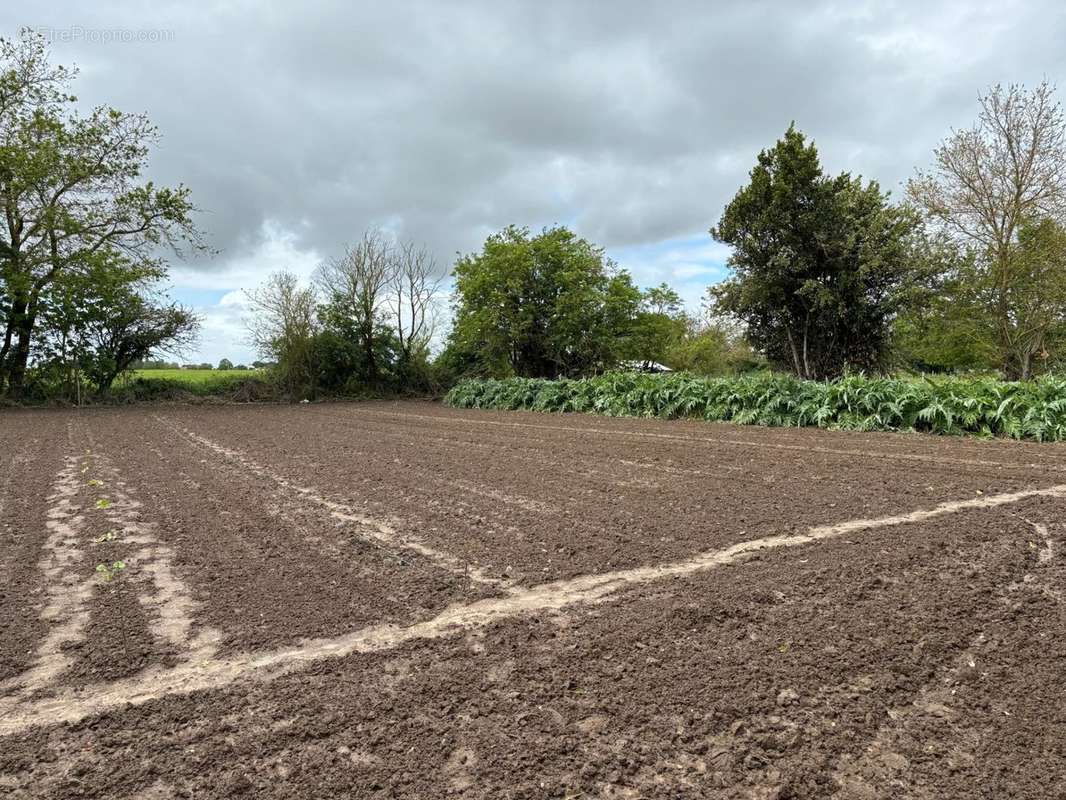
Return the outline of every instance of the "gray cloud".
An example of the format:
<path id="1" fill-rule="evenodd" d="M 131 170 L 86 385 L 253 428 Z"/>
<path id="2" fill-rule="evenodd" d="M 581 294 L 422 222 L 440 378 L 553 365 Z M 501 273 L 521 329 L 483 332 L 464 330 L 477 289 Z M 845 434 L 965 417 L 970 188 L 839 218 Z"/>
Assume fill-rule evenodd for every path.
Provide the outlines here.
<path id="1" fill-rule="evenodd" d="M 180 266 L 183 286 L 201 273 L 211 286 L 255 278 L 255 254 L 271 250 L 269 231 L 282 231 L 300 252 L 330 255 L 372 223 L 428 243 L 444 265 L 502 225 L 564 222 L 613 251 L 628 252 L 705 232 L 743 180 L 758 150 L 774 142 L 791 120 L 816 139 L 827 167 L 862 173 L 896 189 L 948 131 L 974 119 L 977 93 L 993 82 L 1062 80 L 1066 74 L 1066 16 L 1050 1 L 1025 3 L 741 3 L 673 2 L 387 3 L 219 4 L 54 3 L 27 16 L 15 5 L 0 11 L 0 23 L 9 35 L 24 24 L 64 31 L 111 29 L 168 31 L 169 41 L 104 43 L 84 34 L 53 45 L 54 60 L 83 68 L 76 90 L 85 103 L 148 111 L 165 137 L 150 166 L 153 179 L 190 184 L 219 257 Z"/>

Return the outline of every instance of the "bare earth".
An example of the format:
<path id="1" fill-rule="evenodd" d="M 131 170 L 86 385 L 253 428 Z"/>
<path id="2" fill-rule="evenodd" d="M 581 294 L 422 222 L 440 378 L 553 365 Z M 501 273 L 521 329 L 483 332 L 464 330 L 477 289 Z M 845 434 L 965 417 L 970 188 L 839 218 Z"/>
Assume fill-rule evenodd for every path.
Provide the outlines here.
<path id="1" fill-rule="evenodd" d="M 1066 798 L 1066 446 L 454 410 L 413 402 L 287 407 L 179 407 L 0 413 L 0 796 L 15 798 L 443 797 L 542 798 Z"/>

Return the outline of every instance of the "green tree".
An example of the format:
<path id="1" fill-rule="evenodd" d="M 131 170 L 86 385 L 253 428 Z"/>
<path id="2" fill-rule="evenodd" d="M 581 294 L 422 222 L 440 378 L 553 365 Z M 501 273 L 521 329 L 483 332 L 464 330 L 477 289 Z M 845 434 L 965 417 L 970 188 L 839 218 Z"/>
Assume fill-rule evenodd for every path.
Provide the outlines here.
<path id="1" fill-rule="evenodd" d="M 897 326 L 899 345 L 905 360 L 915 366 L 940 370 L 975 369 L 1002 369 L 1011 377 L 1025 379 L 1061 363 L 1066 354 L 1062 347 L 1066 332 L 1066 228 L 1048 217 L 1020 223 L 1009 257 L 991 270 L 989 261 L 972 249 L 945 272 L 931 303 L 902 317 Z M 1009 337 L 998 322 L 1004 300 L 1009 310 Z"/>
<path id="2" fill-rule="evenodd" d="M 674 351 L 685 337 L 690 325 L 680 295 L 665 283 L 649 288 L 642 293 L 640 305 L 632 324 L 628 354 L 628 359 L 646 364 L 653 362 L 666 364 L 673 367 L 669 354 Z"/>
<path id="3" fill-rule="evenodd" d="M 159 136 L 147 117 L 100 106 L 84 116 L 74 110 L 75 97 L 67 89 L 76 72 L 49 64 L 44 38 L 25 29 L 17 40 L 0 40 L 0 204 L 4 213 L 0 229 L 0 303 L 4 332 L 0 347 L 0 387 L 17 397 L 22 391 L 43 298 L 49 287 L 69 271 L 80 269 L 100 250 L 111 249 L 124 255 L 119 266 L 162 265 L 159 248 L 187 243 L 200 248 L 198 233 L 191 220 L 192 207 L 186 187 L 164 188 L 140 180 L 150 148 Z"/>
<path id="4" fill-rule="evenodd" d="M 316 362 L 318 366 L 318 383 L 324 391 L 349 394 L 397 388 L 396 369 L 400 360 L 400 348 L 394 330 L 381 315 L 375 314 L 374 324 L 368 328 L 365 322 L 364 307 L 360 300 L 347 294 L 333 293 L 326 302 L 320 304 L 317 311 L 320 329 L 315 338 Z"/>
<path id="5" fill-rule="evenodd" d="M 128 292 L 121 302 L 108 306 L 107 311 L 87 327 L 85 335 L 90 344 L 89 351 L 84 370 L 86 377 L 93 382 L 98 392 L 107 394 L 116 378 L 131 368 L 134 363 L 161 350 L 180 350 L 194 343 L 199 330 L 199 320 L 190 310 L 177 304 L 157 302 L 133 292 Z"/>
<path id="6" fill-rule="evenodd" d="M 327 262 L 316 272 L 315 280 L 329 307 L 328 313 L 335 328 L 341 330 L 344 338 L 358 342 L 362 350 L 361 359 L 364 383 L 375 386 L 382 382 L 383 370 L 377 359 L 382 343 L 378 341 L 381 334 L 387 335 L 388 291 L 396 273 L 396 255 L 393 243 L 381 230 L 371 229 L 366 231 L 356 245 L 346 247 L 343 255 Z"/>
<path id="7" fill-rule="evenodd" d="M 878 370 L 886 363 L 893 319 L 914 300 L 917 289 L 927 278 L 911 256 L 920 233 L 920 219 L 911 208 L 890 204 L 876 182 L 865 183 L 845 172 L 834 178 L 823 175 L 816 148 L 792 125 L 773 148 L 760 152 L 749 183 L 736 194 L 711 232 L 715 239 L 734 247 L 729 262 L 734 275 L 713 289 L 719 310 L 744 323 L 747 339 L 773 362 L 787 366 L 801 378 L 829 378 L 849 369 Z"/>
<path id="8" fill-rule="evenodd" d="M 234 366 L 232 362 L 228 358 L 224 358 L 219 361 L 217 369 L 222 370 L 233 370 Z"/>
<path id="9" fill-rule="evenodd" d="M 918 173 L 907 185 L 911 199 L 942 232 L 973 255 L 968 272 L 960 277 L 958 299 L 964 302 L 971 320 L 988 332 L 981 338 L 994 344 L 996 365 L 1010 378 L 1027 379 L 1038 365 L 1048 362 L 1048 346 L 1053 346 L 1066 273 L 1061 252 L 1061 225 L 1066 219 L 1066 118 L 1050 84 L 1045 81 L 1030 92 L 1019 86 L 996 86 L 979 99 L 980 115 L 972 128 L 953 131 L 935 151 L 932 170 Z"/>
<path id="10" fill-rule="evenodd" d="M 454 325 L 449 342 L 449 362 L 469 371 L 498 376 L 513 375 L 543 377 L 582 375 L 613 367 L 629 352 L 633 321 L 642 297 L 625 272 L 617 269 L 602 250 L 563 227 L 547 228 L 534 237 L 528 229 L 511 226 L 489 237 L 480 252 L 460 258 L 455 266 Z"/>
<path id="11" fill-rule="evenodd" d="M 154 265 L 123 264 L 124 256 L 112 250 L 101 250 L 83 262 L 78 269 L 68 270 L 51 283 L 41 297 L 37 338 L 33 353 L 35 366 L 33 373 L 45 384 L 57 373 L 62 375 L 62 391 L 72 398 L 79 391 L 82 375 L 92 382 L 99 393 L 106 394 L 118 376 L 154 355 L 164 352 L 179 352 L 194 343 L 199 330 L 199 320 L 189 309 L 159 299 L 155 288 L 162 275 Z"/>

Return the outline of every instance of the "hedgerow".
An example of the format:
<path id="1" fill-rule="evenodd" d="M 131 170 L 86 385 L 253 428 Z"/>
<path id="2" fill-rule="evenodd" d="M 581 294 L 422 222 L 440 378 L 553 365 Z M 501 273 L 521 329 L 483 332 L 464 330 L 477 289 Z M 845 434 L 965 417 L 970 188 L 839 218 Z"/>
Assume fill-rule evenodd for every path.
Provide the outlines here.
<path id="1" fill-rule="evenodd" d="M 552 412 L 586 412 L 612 416 L 701 419 L 768 426 L 805 426 L 864 431 L 923 431 L 941 434 L 970 434 L 1050 441 L 1066 440 L 1066 378 L 1050 376 L 1027 382 L 1009 382 L 988 378 L 871 378 L 853 375 L 826 382 L 800 380 L 788 375 L 769 373 L 713 378 L 684 374 L 654 375 L 634 373 L 610 373 L 588 379 L 545 379 L 465 380 L 454 386 L 444 401 L 454 407 Z"/>

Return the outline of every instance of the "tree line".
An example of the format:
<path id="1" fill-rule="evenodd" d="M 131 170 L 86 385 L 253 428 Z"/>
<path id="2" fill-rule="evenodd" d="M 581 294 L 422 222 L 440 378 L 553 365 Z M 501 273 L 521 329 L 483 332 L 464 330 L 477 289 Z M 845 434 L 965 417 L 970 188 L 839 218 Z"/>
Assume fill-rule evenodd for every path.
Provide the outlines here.
<path id="1" fill-rule="evenodd" d="M 701 308 L 689 311 L 668 284 L 643 289 L 599 247 L 560 225 L 539 230 L 508 225 L 451 268 L 451 326 L 440 335 L 446 273 L 423 246 L 372 229 L 319 268 L 309 286 L 283 271 L 249 293 L 249 337 L 282 393 L 294 398 L 331 394 L 433 391 L 462 377 L 579 377 L 627 367 L 717 374 L 775 368 L 810 380 L 854 372 L 980 370 L 1022 380 L 1060 367 L 1066 351 L 1066 125 L 1051 85 L 994 87 L 979 99 L 979 116 L 970 128 L 950 132 L 897 202 L 875 182 L 848 173 L 826 174 L 815 145 L 792 124 L 777 143 L 759 153 L 751 173 L 708 233 L 731 248 L 729 279 L 708 288 Z M 145 116 L 102 107 L 79 113 L 70 89 L 76 71 L 49 64 L 45 40 L 29 31 L 14 40 L 0 40 L 0 276 L 0 395 L 15 399 L 80 394 L 83 385 L 102 395 L 129 369 L 193 346 L 201 323 L 194 313 L 164 296 L 169 256 L 206 251 L 187 187 L 160 187 L 142 177 L 159 133 Z"/>
<path id="2" fill-rule="evenodd" d="M 452 324 L 442 352 L 428 368 L 444 384 L 463 377 L 582 377 L 622 367 L 639 369 L 654 366 L 711 375 L 773 367 L 804 379 L 824 380 L 850 373 L 981 371 L 1020 381 L 1060 367 L 1066 354 L 1066 124 L 1052 87 L 1044 82 L 1034 89 L 996 86 L 979 99 L 980 114 L 972 128 L 952 132 L 934 152 L 932 168 L 915 174 L 898 203 L 876 182 L 846 173 L 826 175 L 816 147 L 792 124 L 773 146 L 760 152 L 747 182 L 728 204 L 709 235 L 731 248 L 729 279 L 709 287 L 699 313 L 686 311 L 677 292 L 665 284 L 643 290 L 597 246 L 560 225 L 535 232 L 512 225 L 489 237 L 479 251 L 460 257 L 453 267 Z M 340 317 L 368 319 L 373 307 L 364 304 L 361 314 Z"/>

